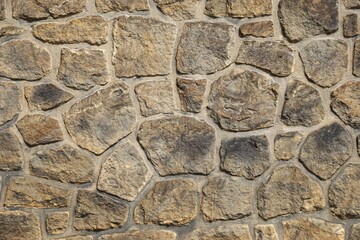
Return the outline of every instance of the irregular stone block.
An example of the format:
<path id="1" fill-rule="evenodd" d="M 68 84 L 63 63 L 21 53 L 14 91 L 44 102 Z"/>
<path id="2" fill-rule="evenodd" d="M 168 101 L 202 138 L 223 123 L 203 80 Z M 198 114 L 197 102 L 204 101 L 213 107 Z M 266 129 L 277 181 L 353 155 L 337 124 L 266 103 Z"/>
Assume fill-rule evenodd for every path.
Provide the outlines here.
<path id="1" fill-rule="evenodd" d="M 143 231 L 131 230 L 124 233 L 117 233 L 104 235 L 100 236 L 99 240 L 138 240 L 142 239 L 147 240 L 176 240 L 176 233 L 171 231 L 161 230 L 151 230 Z"/>
<path id="2" fill-rule="evenodd" d="M 22 146 L 21 146 L 19 138 L 15 135 L 13 130 L 5 129 L 0 131 L 0 170 L 3 171 L 16 171 L 21 170 L 23 163 L 23 159 L 24 159 Z"/>
<path id="3" fill-rule="evenodd" d="M 205 14 L 214 17 L 224 17 L 226 16 L 238 18 L 251 18 L 255 17 L 271 15 L 272 13 L 272 1 L 254 0 L 240 0 L 242 1 L 236 0 L 206 0 L 205 7 Z"/>
<path id="4" fill-rule="evenodd" d="M 5 13 L 6 5 L 6 0 L 0 0 L 0 20 L 4 20 L 6 16 L 6 11 Z"/>
<path id="5" fill-rule="evenodd" d="M 355 40 L 354 46 L 353 61 L 353 74 L 358 77 L 360 77 L 360 40 Z"/>
<path id="6" fill-rule="evenodd" d="M 196 79 L 177 78 L 176 82 L 178 94 L 180 99 L 181 109 L 183 111 L 193 112 L 196 113 L 200 112 L 203 104 L 204 95 L 206 88 L 207 81 L 205 79 L 195 80 Z"/>
<path id="7" fill-rule="evenodd" d="M 22 93 L 20 89 L 17 84 L 9 82 L 4 81 L 0 81 L 0 126 L 10 121 L 20 112 L 22 108 L 21 103 Z"/>
<path id="8" fill-rule="evenodd" d="M 10 36 L 14 36 L 19 35 L 26 31 L 24 28 L 16 26 L 10 25 L 0 26 L 0 37 Z M 1 6 L 1 3 L 0 4 Z M 1 0 L 0 1 L 1 2 Z"/>
<path id="9" fill-rule="evenodd" d="M 38 240 L 42 239 L 39 217 L 35 213 L 31 212 L 15 211 L 0 211 L 0 234 L 1 238 L 5 240 L 9 239 L 16 240 L 29 239 Z"/>
<path id="10" fill-rule="evenodd" d="M 91 236 L 83 236 L 77 235 L 79 236 L 74 236 L 62 238 L 58 238 L 55 240 L 93 240 L 93 237 Z"/>
<path id="11" fill-rule="evenodd" d="M 344 17 L 343 25 L 344 37 L 352 37 L 356 36 L 360 34 L 360 23 L 357 14 L 349 14 Z"/>
<path id="12" fill-rule="evenodd" d="M 95 4 L 98 11 L 102 13 L 106 13 L 114 11 L 127 11 L 131 12 L 140 11 L 145 11 L 149 10 L 148 1 L 149 0 L 133 0 L 135 1 L 129 0 L 96 0 Z"/>
<path id="13" fill-rule="evenodd" d="M 255 240 L 279 240 L 279 238 L 275 228 L 274 225 L 268 224 L 266 225 L 257 225 L 254 227 L 255 231 Z"/>
<path id="14" fill-rule="evenodd" d="M 356 240 L 360 239 L 360 223 L 355 223 L 357 224 L 353 224 L 351 228 L 351 232 L 350 232 L 348 240 Z"/>
<path id="15" fill-rule="evenodd" d="M 357 138 L 357 146 L 359 157 L 360 155 L 360 134 Z"/>
<path id="16" fill-rule="evenodd" d="M 240 26 L 239 31 L 241 36 L 246 37 L 246 36 L 259 37 L 265 38 L 268 37 L 273 37 L 274 35 L 274 28 L 273 23 L 270 19 L 269 21 L 263 21 L 251 23 L 246 23 Z"/>
<path id="17" fill-rule="evenodd" d="M 154 0 L 155 3 L 162 13 L 172 18 L 176 21 L 186 20 L 195 18 L 196 13 L 198 5 L 198 4 L 200 0 Z"/>
<path id="18" fill-rule="evenodd" d="M 68 226 L 69 222 L 69 213 L 67 212 L 54 212 L 46 215 L 46 221 L 45 219 L 46 227 L 46 231 L 50 234 L 61 234 L 65 232 Z"/>
<path id="19" fill-rule="evenodd" d="M 233 240 L 237 239 L 246 240 L 250 240 L 252 239 L 249 228 L 247 225 L 235 224 L 228 224 L 220 226 L 209 228 L 204 227 L 202 228 L 196 229 L 189 234 L 187 235 L 185 239 L 192 240 L 215 240 L 219 239 L 224 240 Z"/>
<path id="20" fill-rule="evenodd" d="M 296 132 L 288 132 L 276 135 L 274 143 L 275 158 L 282 160 L 289 160 L 295 157 L 296 152 L 299 145 L 303 137 L 302 133 Z"/>
<path id="21" fill-rule="evenodd" d="M 360 1 L 358 0 L 343 0 L 343 2 L 346 8 L 351 9 L 356 9 L 360 8 Z"/>

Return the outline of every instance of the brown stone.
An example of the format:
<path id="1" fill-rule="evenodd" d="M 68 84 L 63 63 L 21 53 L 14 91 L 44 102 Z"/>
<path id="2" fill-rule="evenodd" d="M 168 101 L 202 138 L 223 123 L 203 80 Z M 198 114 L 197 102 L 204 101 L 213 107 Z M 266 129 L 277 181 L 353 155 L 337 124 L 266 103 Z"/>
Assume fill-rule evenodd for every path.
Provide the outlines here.
<path id="1" fill-rule="evenodd" d="M 0 170 L 3 171 L 14 171 L 21 170 L 23 163 L 24 158 L 23 155 L 23 151 L 19 138 L 15 135 L 13 130 L 5 129 L 0 131 Z"/>
<path id="2" fill-rule="evenodd" d="M 158 182 L 152 188 L 139 203 L 134 210 L 134 220 L 136 224 L 148 224 L 171 225 L 179 226 L 187 224 L 196 219 L 198 209 L 197 202 L 197 187 L 195 182 L 191 179 L 185 178 L 187 179 L 175 179 Z"/>
<path id="3" fill-rule="evenodd" d="M 302 133 L 296 132 L 285 132 L 287 133 L 283 133 L 276 135 L 274 143 L 275 158 L 282 160 L 289 160 L 295 157 L 296 152 L 299 145 L 303 137 Z"/>
<path id="4" fill-rule="evenodd" d="M 74 236 L 62 238 L 56 238 L 56 240 L 93 240 L 93 237 L 91 236 L 83 236 L 77 235 L 79 236 Z"/>
<path id="5" fill-rule="evenodd" d="M 360 77 L 360 40 L 355 40 L 354 46 L 353 61 L 353 74 L 358 77 Z"/>
<path id="6" fill-rule="evenodd" d="M 49 234 L 61 234 L 65 232 L 68 226 L 69 222 L 69 213 L 67 212 L 54 212 L 46 215 L 46 229 Z"/>
<path id="7" fill-rule="evenodd" d="M 360 135 L 358 136 L 357 137 L 357 148 L 359 156 L 360 156 Z"/>
<path id="8" fill-rule="evenodd" d="M 269 37 L 273 37 L 274 35 L 274 29 L 273 22 L 270 20 L 266 20 L 268 21 L 263 21 L 250 23 L 246 23 L 240 26 L 239 31 L 240 31 L 240 35 L 244 37 L 250 36 L 255 37 L 260 37 L 264 38 Z"/>
<path id="9" fill-rule="evenodd" d="M 349 14 L 344 17 L 343 25 L 344 37 L 352 37 L 356 36 L 360 34 L 360 22 L 357 14 Z"/>
<path id="10" fill-rule="evenodd" d="M 345 7 L 349 9 L 356 9 L 360 8 L 360 0 L 343 0 Z"/>
<path id="11" fill-rule="evenodd" d="M 10 25 L 0 26 L 0 37 L 10 36 L 14 36 L 22 34 L 24 31 L 25 33 L 25 29 L 21 27 Z M 1 6 L 1 3 L 0 4 Z M 1 2 L 1 0 L 0 1 Z"/>
<path id="12" fill-rule="evenodd" d="M 37 240 L 41 240 L 42 238 L 39 218 L 36 214 L 32 212 L 14 211 L 0 211 L 0 239 L 5 240 L 24 240 L 28 239 Z"/>
<path id="13" fill-rule="evenodd" d="M 68 22 L 62 23 L 53 22 L 41 23 L 37 24 L 33 26 L 33 35 L 40 40 L 46 42 L 54 44 L 64 44 L 87 43 L 93 45 L 99 45 L 107 43 L 108 29 L 108 21 L 104 18 L 100 16 L 87 16 L 69 20 Z"/>
<path id="14" fill-rule="evenodd" d="M 176 117 L 170 117 L 154 120 L 144 122 L 140 127 L 138 134 L 138 141 L 144 149 L 147 156 L 161 176 L 167 175 L 188 173 L 199 174 L 207 174 L 214 169 L 214 160 L 215 130 L 205 122 L 192 117 L 178 116 Z"/>
<path id="15" fill-rule="evenodd" d="M 192 112 L 196 113 L 200 112 L 203 104 L 203 101 L 206 88 L 207 81 L 205 79 L 201 79 L 197 80 L 193 79 L 182 78 L 178 77 L 176 81 L 177 89 L 179 95 L 181 107 L 181 110 L 184 111 Z"/>
<path id="16" fill-rule="evenodd" d="M 117 233 L 104 235 L 100 236 L 99 240 L 176 240 L 176 233 L 174 232 L 169 231 L 165 230 L 149 230 L 143 231 L 131 230 L 124 233 Z"/>
<path id="17" fill-rule="evenodd" d="M 360 239 L 360 223 L 355 223 L 357 224 L 353 224 L 351 228 L 351 232 L 350 232 L 348 240 L 356 240 Z"/>
<path id="18" fill-rule="evenodd" d="M 96 7 L 98 11 L 102 13 L 106 13 L 114 11 L 127 11 L 131 12 L 140 11 L 145 11 L 149 10 L 148 1 L 149 0 L 134 0 L 136 1 L 130 0 L 96 0 Z"/>
<path id="19" fill-rule="evenodd" d="M 20 89 L 17 84 L 9 82 L 4 81 L 0 81 L 0 126 L 12 120 L 21 110 L 22 109 L 21 104 L 21 98 L 22 93 Z"/>
<path id="20" fill-rule="evenodd" d="M 279 240 L 279 238 L 274 225 L 268 224 L 264 225 L 257 225 L 254 227 L 255 231 L 255 240 Z"/>
<path id="21" fill-rule="evenodd" d="M 0 0 L 0 20 L 4 20 L 6 16 L 6 10 L 5 12 L 6 8 L 6 0 Z"/>
<path id="22" fill-rule="evenodd" d="M 172 18 L 177 21 L 186 20 L 195 18 L 196 13 L 198 5 L 200 0 L 154 0 L 155 3 L 162 13 Z"/>
<path id="23" fill-rule="evenodd" d="M 239 239 L 244 240 L 252 240 L 252 239 L 249 228 L 247 225 L 235 224 L 223 224 L 223 225 L 213 228 L 215 227 L 205 227 L 197 229 L 196 229 L 189 234 L 187 235 L 185 239 L 190 240 L 235 240 Z"/>
<path id="24" fill-rule="evenodd" d="M 304 173 L 299 168 L 289 165 L 291 166 L 281 166 L 276 168 L 271 175 L 265 182 L 261 184 L 257 197 L 257 204 L 260 216 L 266 220 L 283 215 L 314 212 L 325 207 L 325 201 L 322 188 L 319 184 Z"/>
<path id="25" fill-rule="evenodd" d="M 59 122 L 55 119 L 47 115 L 39 114 L 35 114 L 33 115 L 27 115 L 18 121 L 16 125 L 22 136 L 24 140 L 29 146 L 33 146 L 52 143 L 64 140 L 63 139 L 63 134 L 60 127 Z"/>

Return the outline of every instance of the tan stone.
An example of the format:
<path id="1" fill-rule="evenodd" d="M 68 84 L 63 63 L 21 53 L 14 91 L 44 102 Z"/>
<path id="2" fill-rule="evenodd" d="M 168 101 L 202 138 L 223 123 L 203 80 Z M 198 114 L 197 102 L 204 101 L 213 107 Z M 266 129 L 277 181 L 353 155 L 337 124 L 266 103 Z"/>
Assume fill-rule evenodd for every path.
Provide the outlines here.
<path id="1" fill-rule="evenodd" d="M 192 112 L 196 113 L 200 112 L 203 104 L 205 91 L 206 89 L 207 82 L 205 79 L 201 79 L 197 80 L 193 79 L 182 78 L 178 77 L 176 81 L 177 89 L 179 95 L 181 107 L 181 110 L 184 111 Z"/>
<path id="2" fill-rule="evenodd" d="M 0 0 L 0 20 L 4 20 L 6 16 L 6 11 L 5 13 L 6 5 L 6 0 Z"/>
<path id="3" fill-rule="evenodd" d="M 36 214 L 32 212 L 14 211 L 0 211 L 0 239 L 5 240 L 25 240 L 29 239 L 36 240 L 41 240 L 42 238 L 39 218 Z"/>
<path id="4" fill-rule="evenodd" d="M 298 132 L 285 132 L 287 133 L 283 133 L 276 135 L 274 143 L 275 158 L 282 160 L 289 160 L 295 157 L 296 152 L 298 147 L 300 143 L 303 138 L 302 134 Z"/>
<path id="5" fill-rule="evenodd" d="M 247 225 L 235 224 L 224 224 L 224 225 L 216 227 L 210 227 L 212 228 L 206 227 L 195 229 L 194 231 L 187 235 L 185 239 L 190 240 L 239 240 L 237 239 L 246 240 L 252 240 L 250 233 L 249 227 Z"/>
<path id="6" fill-rule="evenodd" d="M 353 57 L 353 74 L 358 77 L 360 77 L 360 40 L 355 40 L 354 44 Z"/>
<path id="7" fill-rule="evenodd" d="M 10 36 L 14 36 L 22 34 L 24 31 L 25 33 L 25 29 L 21 27 L 10 25 L 6 25 L 4 26 L 0 26 L 0 37 Z M 0 4 L 1 6 L 1 3 Z M 0 1 L 1 2 L 1 0 Z"/>
<path id="8" fill-rule="evenodd" d="M 145 11 L 149 10 L 148 1 L 149 0 L 96 0 L 96 7 L 98 11 L 102 13 L 106 13 L 114 11 L 127 11 L 131 12 L 140 11 Z"/>
<path id="9" fill-rule="evenodd" d="M 93 240 L 93 237 L 91 236 L 83 236 L 77 235 L 79 236 L 74 236 L 62 238 L 56 238 L 56 240 Z"/>
<path id="10" fill-rule="evenodd" d="M 20 89 L 17 84 L 9 82 L 4 81 L 0 81 L 0 126 L 10 121 L 20 112 L 22 108 L 21 103 L 21 97 L 22 93 Z"/>
<path id="11" fill-rule="evenodd" d="M 131 230 L 124 233 L 117 233 L 104 235 L 100 236 L 99 240 L 176 240 L 176 233 L 174 232 L 163 230 L 149 230 L 143 231 Z"/>
<path id="12" fill-rule="evenodd" d="M 255 240 L 279 240 L 279 238 L 275 228 L 274 225 L 268 224 L 266 225 L 257 225 L 254 227 L 255 231 Z"/>
<path id="13" fill-rule="evenodd" d="M 177 21 L 186 20 L 195 18 L 196 13 L 198 5 L 200 0 L 154 0 L 155 3 L 162 13 L 172 18 Z"/>
<path id="14" fill-rule="evenodd" d="M 211 16 L 216 17 L 231 16 L 229 17 L 242 18 L 246 17 L 249 18 L 270 15 L 272 14 L 272 1 L 256 0 L 240 0 L 242 1 L 236 0 L 206 0 L 205 9 L 205 14 Z"/>
<path id="15" fill-rule="evenodd" d="M 352 37 L 356 36 L 360 34 L 360 22 L 358 14 L 349 14 L 344 17 L 343 24 L 344 37 Z"/>
<path id="16" fill-rule="evenodd" d="M 46 215 L 46 229 L 49 234 L 61 234 L 65 232 L 68 226 L 69 222 L 69 213 L 67 212 L 54 212 Z"/>
<path id="17" fill-rule="evenodd" d="M 358 0 L 343 0 L 345 7 L 349 9 L 356 9 L 360 8 L 360 1 Z"/>
<path id="18" fill-rule="evenodd" d="M 15 135 L 13 130 L 7 129 L 5 129 L 0 131 L 0 170 L 3 171 L 14 171 L 21 170 L 23 163 L 24 159 L 22 146 L 21 146 L 19 138 Z"/>
<path id="19" fill-rule="evenodd" d="M 270 21 L 263 21 L 250 23 L 246 23 L 240 26 L 239 31 L 240 31 L 240 35 L 246 37 L 246 36 L 261 37 L 263 38 L 268 37 L 273 37 L 274 35 L 274 29 L 273 22 L 269 20 Z"/>
<path id="20" fill-rule="evenodd" d="M 352 225 L 348 240 L 356 240 L 360 239 L 360 223 L 357 223 Z"/>

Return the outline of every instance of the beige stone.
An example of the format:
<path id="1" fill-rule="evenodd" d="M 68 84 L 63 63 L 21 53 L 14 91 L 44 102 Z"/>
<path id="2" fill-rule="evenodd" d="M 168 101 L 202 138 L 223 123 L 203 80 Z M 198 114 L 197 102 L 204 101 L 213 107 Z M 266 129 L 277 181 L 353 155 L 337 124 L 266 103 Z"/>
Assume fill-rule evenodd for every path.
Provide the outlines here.
<path id="1" fill-rule="evenodd" d="M 20 112 L 22 108 L 21 103 L 21 97 L 22 93 L 18 85 L 14 83 L 4 81 L 0 81 L 0 126 L 10 121 Z"/>
<path id="2" fill-rule="evenodd" d="M 25 32 L 26 30 L 24 28 L 12 25 L 6 25 L 4 26 L 0 26 L 0 37 L 13 36 L 19 35 Z M 0 4 L 1 6 L 1 3 Z M 1 0 L 0 1 L 1 2 Z"/>
<path id="3" fill-rule="evenodd" d="M 22 169 L 23 161 L 24 161 L 23 150 L 22 146 L 21 146 L 19 138 L 17 137 L 12 129 L 5 129 L 0 131 L 0 170 L 3 171 L 15 171 L 20 170 Z"/>
<path id="4" fill-rule="evenodd" d="M 91 236 L 85 236 L 77 235 L 79 236 L 74 236 L 62 238 L 56 238 L 56 240 L 93 240 L 93 237 Z"/>
<path id="5" fill-rule="evenodd" d="M 256 0 L 240 0 L 242 1 L 236 0 L 206 0 L 205 9 L 205 14 L 211 16 L 215 17 L 219 17 L 228 16 L 238 18 L 251 18 L 255 17 L 271 15 L 272 13 L 272 1 Z"/>
<path id="6" fill-rule="evenodd" d="M 140 11 L 145 11 L 149 10 L 148 1 L 149 0 L 97 0 L 95 1 L 97 10 L 102 13 L 106 13 L 114 11 L 127 11 L 131 12 Z"/>
<path id="7" fill-rule="evenodd" d="M 68 226 L 69 222 L 69 213 L 67 212 L 53 212 L 48 214 L 47 213 L 45 222 L 46 224 L 46 229 L 49 234 L 61 234 L 65 232 Z"/>
<path id="8" fill-rule="evenodd" d="M 360 77 L 360 40 L 355 40 L 354 42 L 353 59 L 353 74 L 358 77 Z"/>
<path id="9" fill-rule="evenodd" d="M 195 18 L 196 13 L 200 0 L 154 0 L 155 3 L 162 13 L 172 18 L 177 21 L 186 20 Z"/>
<path id="10" fill-rule="evenodd" d="M 98 239 L 101 240 L 176 240 L 176 233 L 171 231 L 163 230 L 149 230 L 143 231 L 131 230 L 124 233 L 118 233 L 103 235 Z"/>
<path id="11" fill-rule="evenodd" d="M 303 138 L 302 134 L 298 132 L 285 132 L 287 133 L 283 133 L 276 135 L 274 143 L 275 158 L 282 160 L 289 160 L 295 157 L 295 155 L 298 149 L 298 147 L 300 143 Z"/>
<path id="12" fill-rule="evenodd" d="M 6 16 L 6 10 L 5 12 L 6 6 L 6 1 L 4 0 L 0 0 L 0 20 L 4 20 Z"/>
<path id="13" fill-rule="evenodd" d="M 245 37 L 249 36 L 256 37 L 263 37 L 261 38 L 269 37 L 273 37 L 274 35 L 274 29 L 273 22 L 269 20 L 267 21 L 262 21 L 250 23 L 246 23 L 240 26 L 239 31 L 240 31 L 240 35 Z"/>
<path id="14" fill-rule="evenodd" d="M 360 22 L 358 14 L 349 14 L 345 16 L 344 17 L 343 24 L 343 28 L 344 34 L 343 32 L 344 37 L 352 37 L 356 36 L 360 34 Z"/>
<path id="15" fill-rule="evenodd" d="M 247 225 L 235 224 L 224 224 L 215 228 L 205 227 L 197 229 L 196 229 L 189 234 L 188 235 L 187 234 L 185 239 L 190 240 L 239 240 L 237 239 L 246 240 L 252 240 L 250 233 L 249 227 Z"/>
<path id="16" fill-rule="evenodd" d="M 0 211 L 0 239 L 5 240 L 24 240 L 28 239 L 37 240 L 41 240 L 42 237 L 39 218 L 36 214 L 32 212 L 14 211 Z"/>
<path id="17" fill-rule="evenodd" d="M 360 1 L 358 0 L 343 0 L 345 7 L 349 9 L 356 9 L 360 8 Z"/>
<path id="18" fill-rule="evenodd" d="M 279 240 L 279 238 L 276 230 L 274 225 L 268 224 L 264 225 L 257 225 L 254 227 L 255 231 L 255 240 Z"/>
<path id="19" fill-rule="evenodd" d="M 203 79 L 195 80 L 197 79 L 191 79 L 179 77 L 176 81 L 177 89 L 179 95 L 181 107 L 181 110 L 184 111 L 192 112 L 196 113 L 200 112 L 203 104 L 205 91 L 206 90 L 207 80 Z"/>
<path id="20" fill-rule="evenodd" d="M 360 239 L 360 223 L 356 223 L 352 225 L 348 240 L 356 240 Z"/>

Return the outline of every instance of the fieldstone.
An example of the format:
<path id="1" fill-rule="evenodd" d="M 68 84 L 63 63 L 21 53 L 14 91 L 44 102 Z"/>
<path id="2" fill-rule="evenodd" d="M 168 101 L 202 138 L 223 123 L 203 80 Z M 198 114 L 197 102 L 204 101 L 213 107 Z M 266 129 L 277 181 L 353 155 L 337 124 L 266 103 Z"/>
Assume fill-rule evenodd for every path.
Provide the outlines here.
<path id="1" fill-rule="evenodd" d="M 289 160 L 295 157 L 296 152 L 298 147 L 300 143 L 303 138 L 302 134 L 298 132 L 285 132 L 287 133 L 283 133 L 276 135 L 274 143 L 274 147 L 275 157 L 280 160 Z"/>
<path id="2" fill-rule="evenodd" d="M 60 127 L 59 122 L 55 119 L 47 115 L 39 114 L 32 115 L 27 115 L 18 121 L 16 125 L 22 136 L 26 144 L 32 147 L 34 146 L 62 141 L 63 139 L 63 134 Z"/>
<path id="3" fill-rule="evenodd" d="M 268 21 L 263 21 L 251 23 L 246 23 L 240 26 L 239 31 L 240 31 L 240 35 L 244 37 L 250 36 L 255 37 L 260 37 L 264 38 L 269 37 L 273 37 L 274 35 L 274 26 L 272 21 L 270 20 L 266 20 Z"/>
<path id="4" fill-rule="evenodd" d="M 259 136 L 241 137 L 237 137 L 227 140 L 223 140 L 221 143 L 220 152 L 221 166 L 220 166 L 222 170 L 236 176 L 244 177 L 251 180 L 261 175 L 270 167 L 271 163 L 270 161 L 269 144 L 267 137 L 264 134 Z"/>
<path id="5" fill-rule="evenodd" d="M 327 180 L 331 178 L 340 167 L 351 157 L 353 148 L 353 143 L 351 135 L 338 123 L 332 123 L 321 128 L 309 134 L 302 147 L 300 155 L 300 162 L 311 172 L 323 180 Z"/>
<path id="6" fill-rule="evenodd" d="M 155 3 L 162 13 L 172 18 L 177 21 L 186 20 L 195 18 L 196 13 L 199 2 L 199 0 L 154 0 Z"/>
<path id="7" fill-rule="evenodd" d="M 237 69 L 228 74 L 221 77 L 212 84 L 208 101 L 209 101 L 209 114 L 213 121 L 219 124 L 221 128 L 227 131 L 232 131 L 237 132 L 248 131 L 272 127 L 274 124 L 278 99 L 279 85 L 272 80 L 256 72 Z"/>
<path id="8" fill-rule="evenodd" d="M 332 40 L 328 39 L 326 40 L 315 40 L 306 45 L 300 52 L 301 59 L 304 65 L 305 72 L 308 78 L 316 84 L 322 87 L 330 87 L 341 81 L 343 77 L 347 70 L 348 62 L 348 50 L 347 43 L 342 40 Z"/>
<path id="9" fill-rule="evenodd" d="M 115 76 L 120 77 L 149 76 L 162 75 L 166 75 L 170 73 L 170 71 L 173 55 L 173 50 L 175 46 L 176 30 L 175 25 L 167 23 L 151 18 L 136 16 L 128 16 L 130 17 L 121 16 L 115 21 L 113 34 L 114 38 L 114 47 L 113 62 L 115 69 Z"/>
<path id="10" fill-rule="evenodd" d="M 332 223 L 321 219 L 311 218 L 301 218 L 299 219 L 291 220 L 283 222 L 284 236 L 284 240 L 301 240 L 305 239 L 320 240 L 326 239 L 331 240 L 345 240 L 345 230 L 343 226 L 344 225 Z"/>
<path id="11" fill-rule="evenodd" d="M 320 184 L 313 180 L 298 168 L 290 165 L 291 166 L 283 166 L 277 167 L 266 181 L 262 183 L 258 192 L 257 203 L 259 214 L 262 218 L 266 220 L 284 215 L 302 213 L 307 213 L 314 212 L 321 209 L 324 209 L 325 205 L 325 201 L 322 188 Z"/>
<path id="12" fill-rule="evenodd" d="M 307 38 L 322 34 L 329 34 L 335 32 L 338 28 L 339 21 L 338 6 L 338 0 L 319 0 L 315 1 L 301 0 L 281 0 L 279 4 L 279 12 L 278 10 L 279 19 L 285 35 L 290 41 L 297 42 Z"/>
<path id="13" fill-rule="evenodd" d="M 161 176 L 176 174 L 183 174 L 187 173 L 196 174 L 207 174 L 214 169 L 215 130 L 205 122 L 191 117 L 179 116 L 175 116 L 145 122 L 141 125 L 138 134 L 138 140 L 145 151 L 147 156 Z"/>
<path id="14" fill-rule="evenodd" d="M 29 239 L 38 240 L 42 239 L 41 232 L 40 222 L 39 218 L 36 214 L 32 212 L 14 211 L 0 211 L 0 233 L 1 239 L 5 240 L 9 239 L 14 240 L 24 240 Z"/>
<path id="15" fill-rule="evenodd" d="M 195 182 L 191 179 L 186 178 L 184 179 L 174 179 L 157 182 L 149 192 L 145 196 L 136 207 L 134 211 L 134 220 L 136 224 L 148 224 L 171 225 L 178 226 L 187 224 L 196 219 L 198 207 L 197 204 L 197 187 Z"/>
<path id="16" fill-rule="evenodd" d="M 10 78 L 16 80 L 27 80 L 31 81 L 40 79 L 49 73 L 52 68 L 52 61 L 49 52 L 43 47 L 38 44 L 33 42 L 29 40 L 10 40 L 0 45 L 0 76 Z"/>
<path id="17" fill-rule="evenodd" d="M 356 9 L 360 8 L 360 1 L 358 0 L 343 0 L 345 7 L 349 9 Z"/>
<path id="18" fill-rule="evenodd" d="M 351 126 L 351 127 L 359 129 L 360 127 L 360 107 L 359 109 L 360 103 L 360 81 L 350 81 L 336 89 L 331 93 L 332 102 L 331 103 L 331 108 L 339 117 L 345 123 Z"/>
<path id="19" fill-rule="evenodd" d="M 207 81 L 204 79 L 199 79 L 199 80 L 183 78 L 179 77 L 176 81 L 177 89 L 179 95 L 181 107 L 181 110 L 195 113 L 199 113 L 201 110 L 203 103 L 204 96 L 206 88 Z"/>
<path id="20" fill-rule="evenodd" d="M 354 47 L 353 65 L 353 74 L 358 77 L 360 77 L 360 40 L 355 40 Z"/>
<path id="21" fill-rule="evenodd" d="M 213 228 L 215 227 L 209 228 L 204 227 L 202 228 L 196 229 L 189 234 L 187 235 L 185 239 L 192 240 L 233 240 L 237 239 L 246 240 L 252 240 L 252 239 L 249 228 L 247 225 L 235 224 L 225 224 L 227 225 L 223 225 Z"/>
<path id="22" fill-rule="evenodd" d="M 146 117 L 162 113 L 172 113 L 175 107 L 174 104 L 174 99 L 172 85 L 168 79 L 163 81 L 153 81 L 145 82 L 140 84 L 135 87 L 135 91 L 137 98 L 139 102 L 141 114 Z"/>
<path id="23" fill-rule="evenodd" d="M 25 29 L 21 27 L 10 25 L 0 26 L 0 37 L 11 36 L 19 35 L 26 31 L 25 30 Z M 1 3 L 0 4 L 1 6 Z M 0 1 L 1 2 L 1 0 Z"/>
<path id="24" fill-rule="evenodd" d="M 233 26 L 222 23 L 194 22 L 189 22 L 184 24 L 180 41 L 178 46 L 176 59 L 177 69 L 180 73 L 193 74 L 208 74 L 216 72 L 225 68 L 233 62 L 234 40 L 235 27 Z"/>
<path id="25" fill-rule="evenodd" d="M 93 237 L 91 236 L 83 236 L 77 235 L 79 236 L 74 236 L 62 238 L 56 238 L 56 240 L 93 240 Z"/>
<path id="26" fill-rule="evenodd" d="M 6 5 L 6 0 L 0 0 L 0 20 L 4 20 L 6 16 L 6 11 L 5 13 Z"/>
<path id="27" fill-rule="evenodd" d="M 355 223 L 357 224 L 353 224 L 351 228 L 351 231 L 349 235 L 349 240 L 356 240 L 360 239 L 360 223 Z"/>
<path id="28" fill-rule="evenodd" d="M 346 37 L 352 37 L 356 36 L 360 34 L 360 22 L 357 14 L 349 14 L 344 17 L 343 25 L 344 33 L 345 38 Z"/>
<path id="29" fill-rule="evenodd" d="M 143 231 L 131 230 L 124 233 L 118 233 L 103 235 L 98 239 L 101 240 L 161 240 L 176 240 L 176 233 L 171 231 L 161 230 L 149 230 Z"/>
<path id="30" fill-rule="evenodd" d="M 117 82 L 109 87 L 101 90 L 73 105 L 64 115 L 64 119 L 65 125 L 70 135 L 76 144 L 96 154 L 101 154 L 107 149 L 124 137 L 131 133 L 135 125 L 136 119 L 135 112 L 132 101 L 130 97 L 128 88 L 123 82 Z"/>
<path id="31" fill-rule="evenodd" d="M 149 0 L 137 0 L 133 1 L 125 0 L 96 0 L 96 5 L 97 11 L 102 13 L 106 13 L 114 11 L 126 11 L 130 12 L 141 11 L 145 11 L 149 10 L 148 1 Z"/>
<path id="32" fill-rule="evenodd" d="M 69 145 L 65 144 L 60 147 L 52 148 L 42 151 L 38 151 L 30 161 L 30 166 L 31 174 L 40 177 L 55 180 L 66 183 L 74 183 L 78 184 L 91 182 L 93 178 L 94 170 L 95 167 L 94 162 L 91 156 L 80 151 L 74 148 Z"/>
<path id="33" fill-rule="evenodd" d="M 46 215 L 46 229 L 49 234 L 61 234 L 65 232 L 68 226 L 69 222 L 69 213 L 67 212 L 54 212 Z"/>
<path id="34" fill-rule="evenodd" d="M 264 225 L 257 225 L 254 227 L 255 231 L 255 240 L 279 240 L 279 238 L 275 228 L 274 225 L 268 224 Z"/>
<path id="35" fill-rule="evenodd" d="M 322 99 L 318 91 L 313 87 L 298 80 L 289 80 L 285 95 L 285 100 L 282 112 L 282 120 L 286 125 L 291 126 L 304 126 L 308 127 L 313 126 L 320 123 L 325 117 L 325 111 L 322 103 Z"/>
<path id="36" fill-rule="evenodd" d="M 21 110 L 22 109 L 21 104 L 22 93 L 20 89 L 17 84 L 4 81 L 0 81 L 0 126 L 12 120 Z"/>
<path id="37" fill-rule="evenodd" d="M 235 180 L 226 178 L 218 177 L 212 177 L 204 187 L 202 191 L 203 195 L 201 209 L 205 219 L 210 222 L 220 220 L 232 220 L 239 219 L 252 214 L 253 190 L 252 191 L 253 185 L 247 181 L 241 180 Z"/>
<path id="38" fill-rule="evenodd" d="M 9 182 L 8 186 L 4 205 L 7 207 L 37 208 L 57 208 L 70 207 L 72 191 L 53 186 L 43 182 L 30 177 L 23 177 L 19 176 L 17 177 L 12 177 Z"/>
<path id="39" fill-rule="evenodd" d="M 262 42 L 249 40 L 250 41 L 244 41 L 240 47 L 239 54 L 236 60 L 236 63 L 248 64 L 259 68 L 269 72 L 277 76 L 284 77 L 290 75 L 294 71 L 295 55 L 295 51 L 291 49 L 288 45 L 281 41 L 266 41 Z"/>
<path id="40" fill-rule="evenodd" d="M 108 21 L 104 18 L 100 16 L 86 16 L 84 17 L 76 18 L 64 23 L 50 22 L 44 23 L 40 23 L 33 26 L 33 35 L 41 41 L 46 42 L 53 44 L 68 44 L 83 43 L 87 43 L 91 45 L 99 45 L 107 43 L 108 27 Z"/>
<path id="41" fill-rule="evenodd" d="M 23 158 L 24 160 L 22 147 L 19 138 L 15 135 L 13 130 L 5 129 L 0 131 L 0 171 L 16 171 L 21 170 L 23 163 Z"/>
<path id="42" fill-rule="evenodd" d="M 134 201 L 151 178 L 152 175 L 146 164 L 133 144 L 127 143 L 118 146 L 110 156 L 106 159 L 101 168 L 100 174 L 97 187 L 99 190 L 119 197 L 120 198 L 130 201 Z"/>
<path id="43" fill-rule="evenodd" d="M 79 190 L 77 198 L 77 202 L 76 206 L 73 226 L 75 230 L 79 231 L 83 230 L 92 231 L 98 231 L 116 228 L 118 228 L 122 226 L 126 223 L 128 215 L 128 206 L 109 197 L 104 196 L 97 193 L 85 190 Z"/>
<path id="44" fill-rule="evenodd" d="M 74 97 L 72 94 L 65 91 L 53 84 L 39 84 L 41 85 L 29 86 L 25 86 L 24 90 L 24 94 L 29 106 L 29 110 L 49 110 L 57 107 L 69 101 Z"/>

